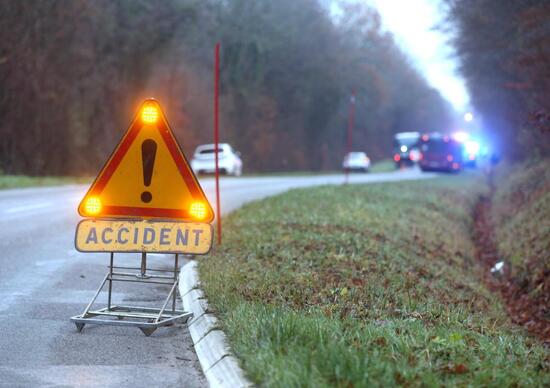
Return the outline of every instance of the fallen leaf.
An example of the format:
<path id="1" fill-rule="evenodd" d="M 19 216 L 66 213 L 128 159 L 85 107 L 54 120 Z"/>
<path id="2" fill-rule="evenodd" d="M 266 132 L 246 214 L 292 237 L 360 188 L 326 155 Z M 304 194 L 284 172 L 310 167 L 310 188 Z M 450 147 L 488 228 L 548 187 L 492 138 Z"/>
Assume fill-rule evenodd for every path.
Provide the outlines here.
<path id="1" fill-rule="evenodd" d="M 384 337 L 380 337 L 378 338 L 374 341 L 377 345 L 382 346 L 386 346 L 387 344 L 387 342 L 385 338 Z"/>
<path id="2" fill-rule="evenodd" d="M 448 363 L 443 369 L 446 372 L 454 374 L 463 374 L 468 372 L 469 370 L 467 366 L 461 363 L 459 364 Z"/>

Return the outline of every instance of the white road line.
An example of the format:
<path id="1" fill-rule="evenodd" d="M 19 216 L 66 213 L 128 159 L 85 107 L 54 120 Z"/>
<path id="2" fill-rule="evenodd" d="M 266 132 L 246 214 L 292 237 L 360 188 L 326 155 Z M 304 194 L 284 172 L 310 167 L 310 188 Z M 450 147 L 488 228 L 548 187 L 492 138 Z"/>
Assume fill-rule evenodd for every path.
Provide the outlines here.
<path id="1" fill-rule="evenodd" d="M 14 207 L 4 210 L 4 213 L 11 214 L 25 211 L 48 207 L 52 205 L 51 202 L 44 202 L 40 203 L 32 204 L 24 206 Z"/>

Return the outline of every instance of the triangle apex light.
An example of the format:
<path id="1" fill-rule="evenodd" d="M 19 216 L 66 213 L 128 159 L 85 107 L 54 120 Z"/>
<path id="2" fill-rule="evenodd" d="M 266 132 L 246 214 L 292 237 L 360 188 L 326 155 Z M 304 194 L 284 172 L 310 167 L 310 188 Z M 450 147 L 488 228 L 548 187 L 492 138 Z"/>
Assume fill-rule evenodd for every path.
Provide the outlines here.
<path id="1" fill-rule="evenodd" d="M 200 222 L 213 222 L 214 213 L 200 185 L 178 143 L 165 117 L 159 102 L 149 97 L 142 103 L 130 126 L 103 167 L 78 207 L 80 216 L 93 218 L 158 219 Z"/>

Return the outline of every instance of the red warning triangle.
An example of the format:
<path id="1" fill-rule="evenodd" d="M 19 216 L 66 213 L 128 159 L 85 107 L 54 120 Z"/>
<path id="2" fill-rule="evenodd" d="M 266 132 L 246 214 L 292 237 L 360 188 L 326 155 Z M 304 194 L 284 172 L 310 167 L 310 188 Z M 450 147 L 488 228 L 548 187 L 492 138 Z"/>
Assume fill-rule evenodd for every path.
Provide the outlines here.
<path id="1" fill-rule="evenodd" d="M 173 134 L 158 102 L 152 98 L 143 103 L 129 128 L 79 205 L 78 211 L 81 216 L 100 218 L 141 218 L 172 219 L 199 222 L 212 222 L 214 214 L 208 201 Z"/>

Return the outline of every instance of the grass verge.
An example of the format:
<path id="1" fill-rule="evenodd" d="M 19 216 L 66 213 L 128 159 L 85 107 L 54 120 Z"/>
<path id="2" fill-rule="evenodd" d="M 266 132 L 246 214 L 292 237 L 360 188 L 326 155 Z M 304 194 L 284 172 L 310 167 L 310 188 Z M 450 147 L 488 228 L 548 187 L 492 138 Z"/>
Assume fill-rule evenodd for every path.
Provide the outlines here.
<path id="1" fill-rule="evenodd" d="M 40 186 L 51 186 L 67 184 L 88 183 L 92 180 L 90 177 L 51 177 L 35 177 L 20 175 L 0 175 L 0 189 L 17 188 Z"/>
<path id="2" fill-rule="evenodd" d="M 428 181 L 323 187 L 297 190 L 245 206 L 226 220 L 223 246 L 201 261 L 199 267 L 202 284 L 212 308 L 219 314 L 221 324 L 248 377 L 257 384 L 271 386 L 322 386 L 411 385 L 415 386 L 498 385 L 539 386 L 550 384 L 547 353 L 541 345 L 510 324 L 500 303 L 481 283 L 471 238 L 471 213 L 480 193 L 487 189 L 477 176 L 462 175 Z"/>
<path id="3" fill-rule="evenodd" d="M 277 177 L 281 176 L 286 177 L 296 177 L 307 176 L 326 175 L 343 174 L 343 172 L 338 170 L 333 170 L 311 171 L 303 171 L 277 171 L 258 173 L 243 173 L 243 177 Z"/>
<path id="4" fill-rule="evenodd" d="M 395 163 L 390 159 L 386 159 L 388 160 L 383 160 L 373 163 L 373 164 L 370 169 L 370 172 L 377 173 L 387 172 L 391 172 L 396 170 Z"/>

